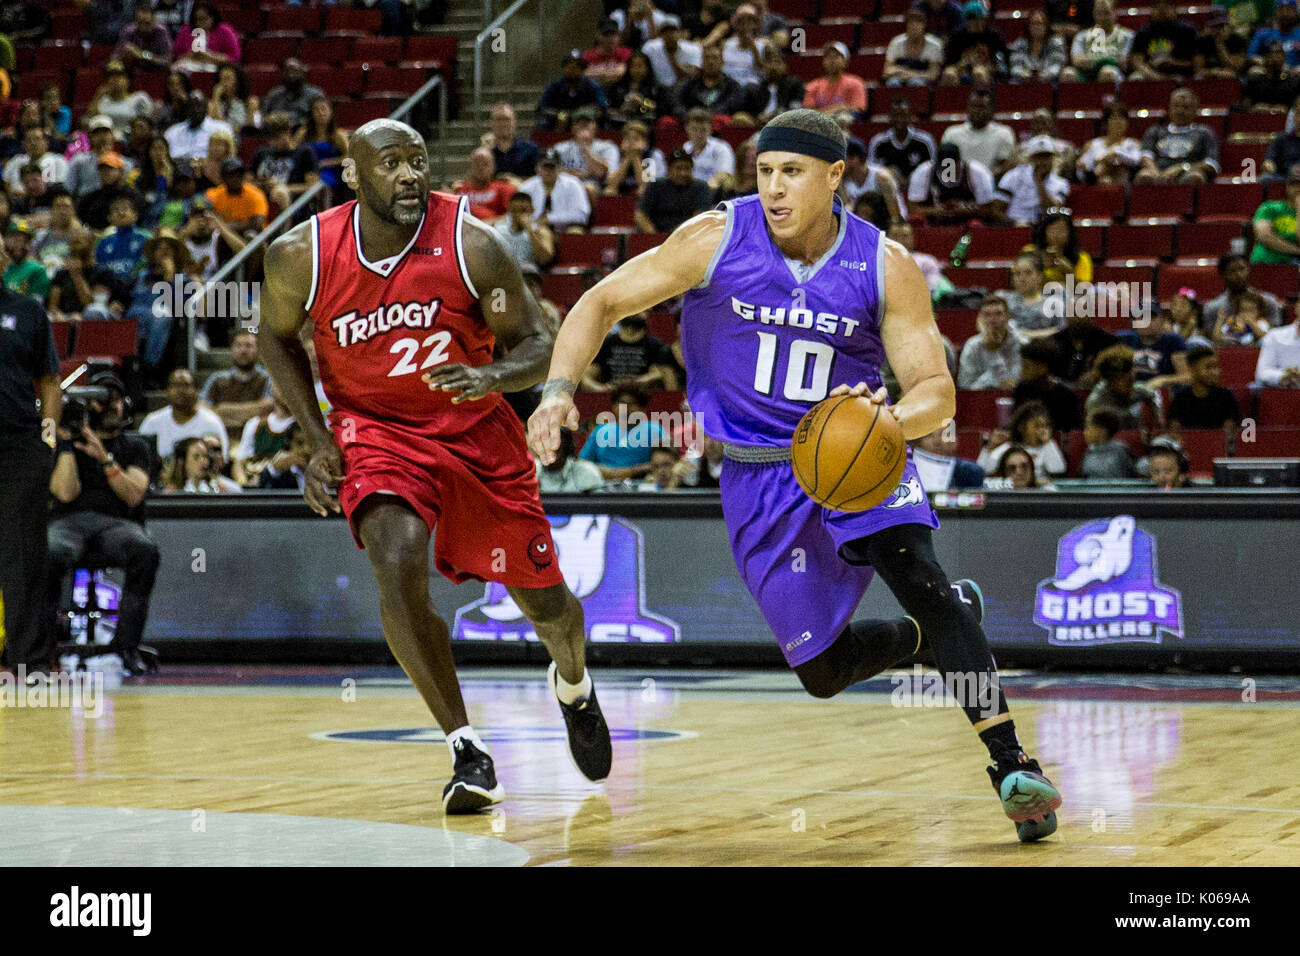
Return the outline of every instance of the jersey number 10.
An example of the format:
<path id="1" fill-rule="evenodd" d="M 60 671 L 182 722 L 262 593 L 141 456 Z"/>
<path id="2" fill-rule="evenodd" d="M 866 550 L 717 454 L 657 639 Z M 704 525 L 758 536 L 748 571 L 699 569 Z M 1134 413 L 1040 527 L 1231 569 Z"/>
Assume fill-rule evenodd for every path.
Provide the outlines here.
<path id="1" fill-rule="evenodd" d="M 829 344 L 797 339 L 790 344 L 783 390 L 784 397 L 794 401 L 818 402 L 827 397 L 830 376 L 834 358 L 834 348 Z M 780 339 L 773 333 L 757 331 L 760 341 L 754 380 L 754 390 L 769 396 L 773 394 Z M 812 360 L 811 380 L 805 385 L 808 380 L 808 363 Z"/>

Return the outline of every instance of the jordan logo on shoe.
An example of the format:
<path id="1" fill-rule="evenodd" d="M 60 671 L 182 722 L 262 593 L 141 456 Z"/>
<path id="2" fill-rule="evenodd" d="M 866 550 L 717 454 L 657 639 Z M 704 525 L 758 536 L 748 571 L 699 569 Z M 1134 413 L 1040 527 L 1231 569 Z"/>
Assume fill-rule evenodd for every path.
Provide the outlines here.
<path id="1" fill-rule="evenodd" d="M 960 584 L 953 584 L 949 586 L 955 591 L 961 602 L 967 605 L 972 605 L 973 603 L 966 595 Z"/>

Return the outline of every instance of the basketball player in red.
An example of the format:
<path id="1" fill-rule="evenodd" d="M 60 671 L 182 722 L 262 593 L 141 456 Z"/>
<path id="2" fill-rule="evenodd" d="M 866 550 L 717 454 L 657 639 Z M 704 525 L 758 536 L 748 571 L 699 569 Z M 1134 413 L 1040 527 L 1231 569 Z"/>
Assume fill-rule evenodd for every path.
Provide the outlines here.
<path id="1" fill-rule="evenodd" d="M 445 733 L 455 771 L 442 796 L 445 813 L 475 812 L 504 798 L 489 751 L 469 724 L 456 673 L 447 624 L 435 611 L 428 590 L 430 537 L 436 569 L 453 582 L 499 580 L 529 620 L 552 658 L 547 677 L 566 721 L 570 753 L 577 768 L 592 781 L 606 778 L 612 761 L 609 733 L 586 667 L 583 607 L 563 582 L 520 421 L 500 393 L 525 389 L 543 379 L 554 342 L 542 312 L 524 284 L 516 262 L 494 231 L 470 215 L 464 198 L 429 191 L 426 144 L 411 126 L 383 118 L 363 125 L 352 137 L 341 175 L 359 198 L 313 217 L 270 244 L 266 258 L 258 345 L 264 362 L 313 446 L 303 495 L 320 515 L 343 511 L 359 546 L 367 550 L 377 580 L 385 639 Z M 332 407 L 328 428 L 319 410 L 300 331 L 309 321 L 323 387 Z M 493 363 L 494 345 L 499 342 L 506 353 Z"/>

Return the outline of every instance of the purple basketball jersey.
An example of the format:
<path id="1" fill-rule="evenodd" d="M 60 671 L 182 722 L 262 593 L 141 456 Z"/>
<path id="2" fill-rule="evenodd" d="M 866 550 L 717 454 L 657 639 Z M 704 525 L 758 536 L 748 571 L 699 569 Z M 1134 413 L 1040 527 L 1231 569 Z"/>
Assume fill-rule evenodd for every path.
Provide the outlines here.
<path id="1" fill-rule="evenodd" d="M 880 366 L 885 353 L 879 331 L 884 309 L 884 238 L 881 230 L 834 204 L 841 225 L 836 240 L 818 262 L 802 269 L 802 278 L 770 238 L 760 198 L 754 195 L 720 203 L 727 213 L 727 229 L 701 284 L 685 294 L 681 329 L 690 407 L 703 430 L 715 439 L 739 445 L 788 448 L 799 420 L 837 384 L 869 383 L 873 391 L 881 386 Z"/>

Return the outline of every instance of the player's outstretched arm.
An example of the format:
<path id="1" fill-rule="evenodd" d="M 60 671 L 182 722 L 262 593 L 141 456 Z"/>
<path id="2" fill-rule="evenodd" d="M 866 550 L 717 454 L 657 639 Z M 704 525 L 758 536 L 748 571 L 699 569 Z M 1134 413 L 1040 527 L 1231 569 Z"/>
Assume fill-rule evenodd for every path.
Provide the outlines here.
<path id="1" fill-rule="evenodd" d="M 893 408 L 906 440 L 922 437 L 947 424 L 955 413 L 955 386 L 949 373 L 941 337 L 932 313 L 930 294 L 923 276 L 908 252 L 896 242 L 886 240 L 885 263 L 885 313 L 881 328 L 882 339 L 888 361 L 896 376 L 901 390 L 900 400 Z"/>
<path id="2" fill-rule="evenodd" d="M 664 243 L 628 261 L 583 295 L 567 316 L 556 339 L 541 403 L 527 424 L 530 450 L 545 464 L 552 463 L 559 445 L 561 427 L 577 428 L 578 420 L 572 397 L 606 335 L 617 321 L 684 293 L 701 282 L 725 232 L 726 214 L 721 211 L 708 211 L 689 220 L 672 233 Z"/>
<path id="3" fill-rule="evenodd" d="M 265 257 L 265 280 L 260 300 L 258 339 L 259 355 L 299 424 L 309 437 L 313 453 L 307 468 L 304 496 L 314 511 L 323 516 L 330 510 L 340 511 L 338 503 L 325 489 L 337 486 L 343 475 L 341 456 L 324 421 L 315 393 L 310 363 L 300 337 L 307 316 L 305 305 L 310 292 L 312 255 L 309 222 L 295 227 L 270 245 Z"/>
<path id="4" fill-rule="evenodd" d="M 462 243 L 470 279 L 477 293 L 484 320 L 507 353 L 499 360 L 477 367 L 455 364 L 437 366 L 422 378 L 433 389 L 455 392 L 454 403 L 478 399 L 492 392 L 513 392 L 529 388 L 542 380 L 554 340 L 541 308 L 525 285 L 517 261 L 496 232 L 478 219 L 466 216 L 462 221 Z"/>

